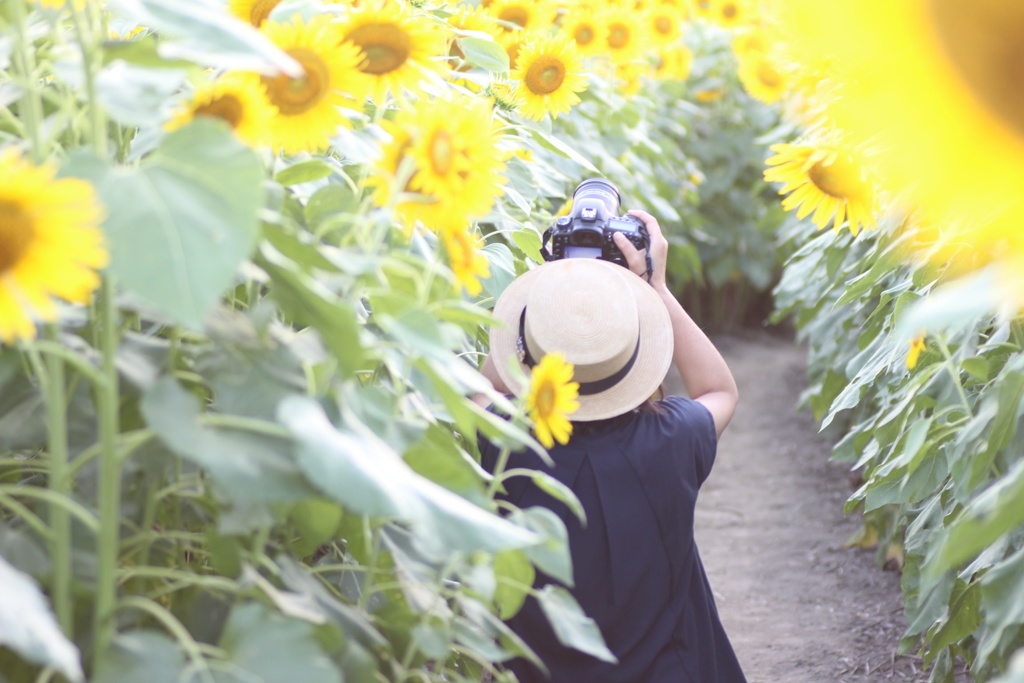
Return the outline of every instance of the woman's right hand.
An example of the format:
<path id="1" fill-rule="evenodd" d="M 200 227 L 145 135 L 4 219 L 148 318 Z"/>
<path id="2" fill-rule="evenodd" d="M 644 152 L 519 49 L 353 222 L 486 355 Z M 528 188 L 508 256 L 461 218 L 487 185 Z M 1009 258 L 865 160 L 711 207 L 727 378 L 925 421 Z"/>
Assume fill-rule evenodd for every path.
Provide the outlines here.
<path id="1" fill-rule="evenodd" d="M 627 213 L 640 219 L 645 224 L 649 237 L 652 270 L 649 281 L 655 289 L 660 290 L 667 287 L 666 278 L 666 265 L 668 249 L 668 242 L 662 232 L 657 220 L 650 214 L 644 211 L 634 209 Z M 637 250 L 633 245 L 623 234 L 616 232 L 613 236 L 616 245 L 624 256 L 631 271 L 647 279 L 647 265 L 646 258 L 647 250 Z"/>

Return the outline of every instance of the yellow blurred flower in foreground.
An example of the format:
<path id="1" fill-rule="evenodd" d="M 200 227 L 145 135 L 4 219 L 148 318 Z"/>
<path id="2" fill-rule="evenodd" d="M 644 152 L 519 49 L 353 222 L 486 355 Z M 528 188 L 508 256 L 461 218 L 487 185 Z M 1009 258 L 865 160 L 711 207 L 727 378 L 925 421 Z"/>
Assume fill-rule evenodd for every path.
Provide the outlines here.
<path id="1" fill-rule="evenodd" d="M 923 212 L 931 223 L 942 226 L 943 235 L 953 244 L 974 250 L 984 258 L 1007 263 L 1024 259 L 1024 92 L 1021 79 L 1021 46 L 1024 42 L 1024 4 L 1002 0 L 980 0 L 970 3 L 936 0 L 825 2 L 818 0 L 785 0 L 774 9 L 789 40 L 792 53 L 803 63 L 814 63 L 828 57 L 838 96 L 829 98 L 827 113 L 833 122 L 852 140 L 871 141 L 873 163 L 886 190 L 907 195 L 909 208 Z"/>
<path id="2" fill-rule="evenodd" d="M 294 153 L 305 151 L 316 152 L 326 148 L 337 129 L 351 125 L 341 109 L 359 109 L 368 85 L 358 70 L 360 55 L 351 43 L 343 43 L 336 24 L 324 15 L 318 15 L 305 24 L 300 18 L 288 24 L 265 22 L 261 30 L 280 48 L 300 64 L 305 74 L 294 78 L 285 74 L 260 78 L 270 102 L 278 111 L 267 131 L 272 145 L 277 152 Z"/>
<path id="3" fill-rule="evenodd" d="M 233 15 L 249 23 L 253 26 L 259 28 L 267 19 L 271 13 L 283 0 L 229 0 L 228 8 Z"/>
<path id="4" fill-rule="evenodd" d="M 916 365 L 922 352 L 926 348 L 925 339 L 925 335 L 921 333 L 912 338 L 909 343 L 909 347 L 906 359 L 906 367 L 911 371 Z"/>
<path id="5" fill-rule="evenodd" d="M 165 127 L 169 130 L 175 130 L 200 117 L 219 118 L 229 124 L 238 138 L 246 144 L 256 147 L 267 141 L 267 133 L 278 111 L 268 100 L 264 88 L 258 80 L 237 74 L 228 74 L 214 81 L 197 87 L 191 98 L 182 105 Z"/>
<path id="6" fill-rule="evenodd" d="M 561 444 L 567 443 L 572 432 L 572 426 L 568 416 L 579 408 L 578 399 L 579 384 L 572 381 L 574 366 L 566 361 L 563 355 L 559 353 L 546 354 L 532 370 L 529 391 L 526 398 L 526 406 L 528 414 L 533 423 L 538 441 L 547 448 L 551 448 L 556 441 Z"/>
<path id="7" fill-rule="evenodd" d="M 868 229 L 875 227 L 875 210 L 874 189 L 867 180 L 863 166 L 852 152 L 833 145 L 812 145 L 778 144 L 770 147 L 776 154 L 766 160 L 765 180 L 783 183 L 780 194 L 786 195 L 782 206 L 787 210 L 797 209 L 797 216 L 802 219 L 814 211 L 812 220 L 820 230 L 831 222 L 837 231 L 848 217 L 850 231 L 856 235 L 862 227 Z"/>
<path id="8" fill-rule="evenodd" d="M 55 169 L 49 166 L 34 166 L 21 158 L 12 148 L 0 153 L 0 342 L 10 343 L 18 339 L 30 339 L 35 337 L 35 321 L 53 322 L 59 313 L 54 298 L 86 304 L 101 281 L 97 271 L 107 265 L 109 258 L 100 228 L 104 212 L 92 185 L 81 179 L 55 177 Z"/>
<path id="9" fill-rule="evenodd" d="M 580 101 L 578 94 L 587 88 L 588 79 L 582 67 L 581 58 L 573 42 L 564 35 L 538 37 L 524 47 L 519 55 L 516 67 L 511 74 L 512 79 L 520 81 L 515 92 L 522 116 L 540 121 L 548 113 L 554 118 L 568 111 Z"/>

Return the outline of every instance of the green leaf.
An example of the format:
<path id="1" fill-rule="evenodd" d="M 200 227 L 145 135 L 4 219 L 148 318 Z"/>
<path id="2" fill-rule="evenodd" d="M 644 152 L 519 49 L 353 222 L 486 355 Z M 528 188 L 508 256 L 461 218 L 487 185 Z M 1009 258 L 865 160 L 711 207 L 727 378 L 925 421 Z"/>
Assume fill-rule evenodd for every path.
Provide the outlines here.
<path id="1" fill-rule="evenodd" d="M 530 126 L 528 129 L 533 139 L 544 147 L 565 157 L 573 161 L 592 173 L 600 175 L 600 171 L 587 159 L 566 143 L 563 142 L 554 135 L 541 130 L 535 126 Z"/>
<path id="2" fill-rule="evenodd" d="M 509 69 L 509 59 L 507 51 L 499 44 L 492 39 L 465 35 L 459 35 L 457 40 L 465 56 L 465 60 L 470 64 L 494 73 L 507 73 Z"/>
<path id="3" fill-rule="evenodd" d="M 85 681 L 77 648 L 63 634 L 51 611 L 46 598 L 31 577 L 13 568 L 4 558 L 0 556 L 0 644 L 12 650 L 27 660 L 40 665 L 52 667 L 73 682 Z"/>
<path id="4" fill-rule="evenodd" d="M 233 667 L 226 670 L 230 677 L 221 680 L 267 683 L 292 683 L 299 681 L 310 683 L 342 683 L 342 676 L 319 646 L 313 626 L 305 622 L 281 616 L 260 603 L 250 602 L 235 607 L 232 611 L 219 644 L 229 655 Z M 202 680 L 201 675 L 193 678 L 195 683 Z"/>
<path id="5" fill-rule="evenodd" d="M 481 251 L 490 263 L 490 277 L 481 281 L 488 295 L 497 299 L 505 289 L 516 277 L 514 258 L 510 250 L 506 245 L 498 243 L 492 243 L 485 246 Z"/>
<path id="6" fill-rule="evenodd" d="M 985 617 L 985 628 L 978 646 L 978 658 L 983 662 L 992 655 L 1003 639 L 1003 634 L 1008 630 L 1017 631 L 1024 622 L 1024 550 L 1018 550 L 1013 555 L 989 569 L 981 580 L 981 609 Z"/>
<path id="7" fill-rule="evenodd" d="M 110 268 L 120 286 L 137 295 L 180 324 L 199 331 L 206 313 L 234 281 L 239 267 L 250 254 L 258 237 L 259 223 L 257 215 L 264 202 L 263 175 L 257 154 L 235 139 L 223 122 L 197 121 L 166 137 L 158 150 L 147 158 L 138 170 L 111 167 L 95 157 L 74 155 L 64 173 L 84 176 L 95 184 L 109 212 L 104 228 L 111 254 Z"/>
<path id="8" fill-rule="evenodd" d="M 510 550 L 495 554 L 493 561 L 493 569 L 497 582 L 494 598 L 501 619 L 507 620 L 519 612 L 534 582 L 536 573 L 533 566 L 523 551 L 519 550 Z"/>
<path id="9" fill-rule="evenodd" d="M 154 30 L 161 36 L 160 53 L 166 59 L 187 59 L 201 64 L 235 70 L 267 72 L 281 71 L 294 75 L 301 74 L 301 67 L 270 40 L 251 25 L 232 16 L 220 5 L 201 0 L 110 0 L 108 6 L 122 17 Z"/>
<path id="10" fill-rule="evenodd" d="M 542 242 L 541 236 L 532 228 L 524 228 L 511 233 L 512 240 L 528 257 L 538 263 L 543 263 L 544 259 L 541 252 Z"/>
<path id="11" fill-rule="evenodd" d="M 236 429 L 206 427 L 200 424 L 199 405 L 197 397 L 187 392 L 170 376 L 158 380 L 144 395 L 141 404 L 141 411 L 147 423 L 167 446 L 178 455 L 204 467 L 220 488 L 226 492 L 235 505 L 251 509 L 252 522 L 258 524 L 272 522 L 268 505 L 273 502 L 293 502 L 315 495 L 315 491 L 306 481 L 290 454 L 290 444 L 287 440 L 261 433 Z"/>
<path id="12" fill-rule="evenodd" d="M 291 165 L 275 174 L 275 180 L 283 186 L 289 186 L 319 180 L 330 176 L 335 169 L 323 159 L 314 158 Z"/>
<path id="13" fill-rule="evenodd" d="M 540 470 L 535 470 L 531 476 L 534 484 L 540 489 L 567 506 L 579 520 L 582 524 L 586 525 L 586 516 L 584 508 L 572 489 L 550 475 Z"/>
<path id="14" fill-rule="evenodd" d="M 175 642 L 160 632 L 141 630 L 117 635 L 108 650 L 102 654 L 97 664 L 92 683 L 137 683 L 144 680 L 148 683 L 178 683 L 184 666 L 184 655 Z"/>
<path id="15" fill-rule="evenodd" d="M 539 569 L 567 586 L 573 586 L 573 576 L 572 559 L 568 543 L 568 534 L 562 519 L 548 508 L 537 506 L 514 511 L 508 516 L 520 525 L 537 533 L 541 539 L 540 543 L 523 548 L 526 555 Z"/>
<path id="16" fill-rule="evenodd" d="M 559 640 L 562 644 L 593 656 L 603 661 L 617 663 L 617 658 L 608 648 L 595 622 L 585 615 L 573 596 L 564 588 L 549 584 L 537 596 L 538 601 Z"/>
<path id="17" fill-rule="evenodd" d="M 492 552 L 537 543 L 536 535 L 481 508 L 449 490 L 415 473 L 390 446 L 367 429 L 337 429 L 330 422 L 320 406 L 310 398 L 292 397 L 283 401 L 279 409 L 279 417 L 298 442 L 297 460 L 307 475 L 324 493 L 354 512 L 374 517 L 396 517 L 408 522 L 428 549 L 442 552 L 487 550 Z"/>

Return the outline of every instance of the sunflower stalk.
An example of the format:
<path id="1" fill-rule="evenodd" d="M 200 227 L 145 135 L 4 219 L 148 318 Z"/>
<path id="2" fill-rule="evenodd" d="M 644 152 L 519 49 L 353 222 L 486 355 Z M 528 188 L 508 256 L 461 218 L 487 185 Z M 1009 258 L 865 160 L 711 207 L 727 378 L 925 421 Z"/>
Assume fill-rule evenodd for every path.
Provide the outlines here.
<path id="1" fill-rule="evenodd" d="M 46 388 L 47 424 L 49 461 L 49 489 L 59 498 L 70 497 L 72 480 L 69 473 L 69 458 L 67 426 L 65 365 L 63 359 L 53 353 L 45 355 L 46 373 L 45 382 Z M 72 582 L 70 517 L 67 508 L 52 503 L 49 511 L 52 534 L 50 545 L 52 568 L 51 596 L 58 622 L 66 635 L 73 638 L 73 605 L 71 587 Z M 45 334 L 50 341 L 57 342 L 58 327 L 51 325 L 46 328 Z"/>
<path id="2" fill-rule="evenodd" d="M 36 68 L 34 52 L 28 38 L 29 34 L 27 22 L 26 5 L 19 0 L 10 3 L 15 28 L 16 48 L 12 56 L 12 60 L 23 80 L 24 93 L 20 99 L 19 115 L 24 127 L 25 134 L 29 141 L 32 161 L 37 164 L 41 163 L 45 157 L 42 141 L 41 128 L 43 116 L 42 101 L 35 72 Z"/>

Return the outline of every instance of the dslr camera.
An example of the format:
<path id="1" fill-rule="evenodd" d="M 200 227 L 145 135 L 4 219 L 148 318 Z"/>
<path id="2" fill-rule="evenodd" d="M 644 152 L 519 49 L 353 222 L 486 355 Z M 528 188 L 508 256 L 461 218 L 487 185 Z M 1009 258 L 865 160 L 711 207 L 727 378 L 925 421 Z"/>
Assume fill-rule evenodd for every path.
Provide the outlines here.
<path id="1" fill-rule="evenodd" d="M 568 258 L 597 258 L 616 263 L 628 268 L 628 263 L 613 239 L 614 233 L 620 232 L 639 250 L 648 249 L 648 268 L 650 264 L 649 250 L 650 238 L 643 221 L 631 215 L 618 216 L 621 200 L 617 188 L 607 180 L 596 178 L 589 178 L 580 183 L 574 191 L 570 213 L 557 219 L 553 225 L 545 231 L 542 253 L 546 261 Z M 550 252 L 546 247 L 550 240 Z"/>

